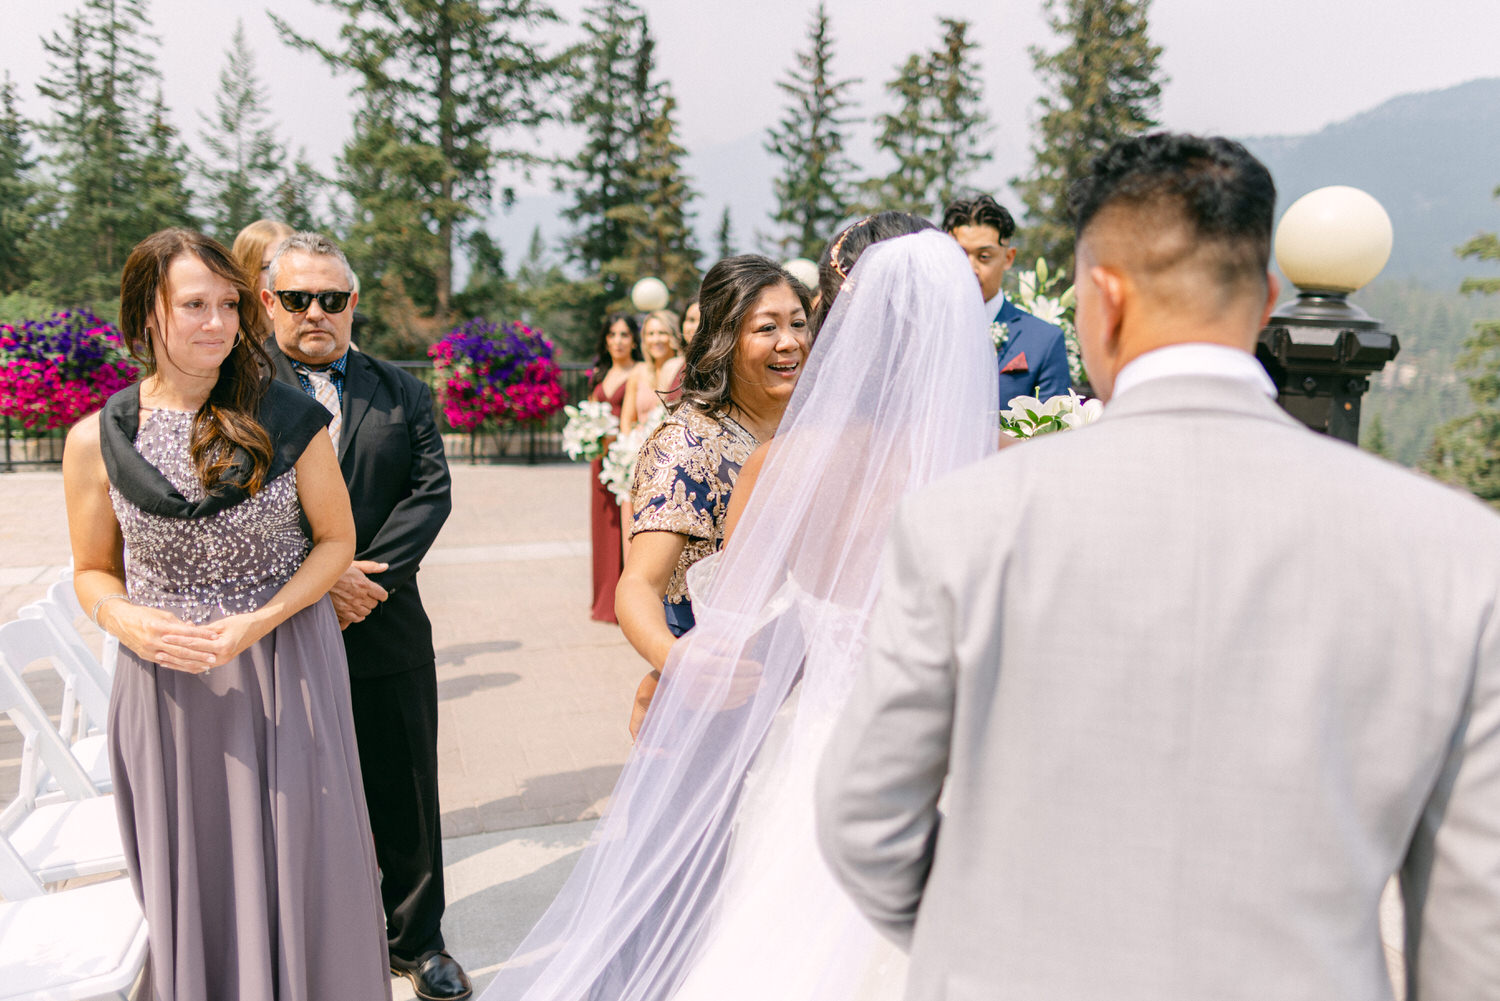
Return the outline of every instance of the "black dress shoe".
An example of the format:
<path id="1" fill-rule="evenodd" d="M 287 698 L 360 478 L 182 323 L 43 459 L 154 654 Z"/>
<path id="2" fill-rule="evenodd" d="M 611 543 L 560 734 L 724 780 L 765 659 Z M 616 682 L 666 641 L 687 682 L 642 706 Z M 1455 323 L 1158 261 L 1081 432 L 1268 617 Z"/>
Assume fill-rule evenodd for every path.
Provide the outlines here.
<path id="1" fill-rule="evenodd" d="M 472 987 L 470 980 L 458 963 L 447 952 L 437 951 L 422 955 L 415 960 L 407 961 L 393 955 L 389 958 L 392 974 L 406 977 L 410 980 L 417 996 L 425 1001 L 458 1001 L 471 997 Z"/>

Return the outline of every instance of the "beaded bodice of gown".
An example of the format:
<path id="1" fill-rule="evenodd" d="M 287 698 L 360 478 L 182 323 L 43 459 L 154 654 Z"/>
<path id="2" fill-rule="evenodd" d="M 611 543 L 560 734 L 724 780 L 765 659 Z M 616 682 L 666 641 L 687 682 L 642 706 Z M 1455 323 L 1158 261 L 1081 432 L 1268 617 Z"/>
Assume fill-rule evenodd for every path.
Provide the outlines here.
<path id="1" fill-rule="evenodd" d="M 293 575 L 311 547 L 300 525 L 300 507 L 296 490 L 296 472 L 293 468 L 270 482 L 252 498 L 204 518 L 184 519 L 146 513 L 110 486 L 111 501 L 124 538 L 126 583 L 131 601 L 168 610 L 189 622 L 202 623 L 214 617 L 254 610 Z M 189 449 L 193 414 L 155 409 L 142 423 L 134 444 L 136 449 L 189 501 L 199 501 L 207 495 L 193 465 Z"/>

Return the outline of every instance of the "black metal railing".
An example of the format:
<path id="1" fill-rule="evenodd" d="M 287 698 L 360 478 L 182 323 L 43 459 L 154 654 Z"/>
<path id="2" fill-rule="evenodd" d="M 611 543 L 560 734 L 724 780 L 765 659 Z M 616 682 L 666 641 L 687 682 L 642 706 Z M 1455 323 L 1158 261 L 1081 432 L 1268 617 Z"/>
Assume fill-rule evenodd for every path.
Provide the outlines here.
<path id="1" fill-rule="evenodd" d="M 530 464 L 567 460 L 562 448 L 562 430 L 567 418 L 561 410 L 544 420 L 499 430 L 461 431 L 449 427 L 437 403 L 438 389 L 435 370 L 429 360 L 393 362 L 426 382 L 433 392 L 438 424 L 444 435 L 450 461 L 464 461 L 472 464 L 517 462 Z M 588 374 L 592 367 L 583 363 L 559 362 L 560 376 L 565 403 L 574 403 L 586 398 L 589 392 Z"/>
<path id="2" fill-rule="evenodd" d="M 530 464 L 565 460 L 560 433 L 567 419 L 561 411 L 541 421 L 497 431 L 456 431 L 449 427 L 438 406 L 436 416 L 448 447 L 450 460 L 477 463 L 521 462 Z M 60 468 L 66 429 L 38 432 L 24 429 L 17 419 L 0 416 L 0 473 L 31 469 Z M 590 366 L 582 363 L 559 363 L 565 402 L 572 403 L 584 399 L 589 393 L 588 376 Z M 427 383 L 437 397 L 435 371 L 430 361 L 399 361 L 394 363 Z"/>
<path id="3" fill-rule="evenodd" d="M 24 428 L 20 421 L 10 416 L 0 417 L 0 472 L 12 472 L 27 469 L 58 468 L 61 463 L 66 428 L 47 431 L 33 431 Z"/>

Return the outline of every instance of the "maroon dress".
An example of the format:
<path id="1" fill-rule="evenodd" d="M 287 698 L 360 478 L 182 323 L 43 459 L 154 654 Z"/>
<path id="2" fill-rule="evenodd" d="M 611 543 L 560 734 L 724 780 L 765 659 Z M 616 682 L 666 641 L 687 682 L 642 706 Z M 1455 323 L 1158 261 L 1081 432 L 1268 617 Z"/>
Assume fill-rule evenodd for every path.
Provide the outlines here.
<path id="1" fill-rule="evenodd" d="M 599 479 L 603 459 L 596 459 L 589 464 L 592 474 L 590 512 L 592 547 L 593 602 L 591 616 L 594 620 L 615 623 L 614 596 L 623 565 L 620 507 L 614 495 Z M 629 379 L 625 379 L 611 396 L 605 398 L 602 381 L 590 392 L 590 401 L 607 401 L 616 417 L 620 416 Z"/>

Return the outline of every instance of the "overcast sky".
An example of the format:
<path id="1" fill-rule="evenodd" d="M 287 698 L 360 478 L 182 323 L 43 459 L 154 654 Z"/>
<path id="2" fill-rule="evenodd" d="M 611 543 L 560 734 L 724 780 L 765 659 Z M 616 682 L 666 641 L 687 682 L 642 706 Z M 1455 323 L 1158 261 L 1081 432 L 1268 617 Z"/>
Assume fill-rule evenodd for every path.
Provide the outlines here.
<path id="1" fill-rule="evenodd" d="M 1152 38 L 1165 49 L 1162 64 L 1169 77 L 1162 106 L 1162 120 L 1171 128 L 1245 135 L 1305 133 L 1366 109 L 1395 94 L 1440 88 L 1478 77 L 1500 75 L 1500 2 L 1487 0 L 1155 0 L 1150 10 Z M 309 36 L 331 39 L 337 31 L 338 17 L 312 0 L 150 0 L 151 14 L 163 43 L 161 62 L 166 98 L 180 129 L 195 137 L 198 109 L 209 108 L 235 19 L 243 19 L 280 133 L 327 166 L 349 133 L 349 78 L 336 78 L 316 57 L 293 51 L 279 41 L 265 11 L 274 10 Z M 763 133 L 780 115 L 783 97 L 775 87 L 803 42 L 814 0 L 643 0 L 658 41 L 659 66 L 671 81 L 680 104 L 682 141 L 691 150 Z M 838 73 L 865 78 L 859 94 L 866 115 L 886 109 L 881 86 L 909 52 L 936 44 L 938 14 L 968 18 L 981 45 L 986 99 L 995 125 L 996 177 L 1023 171 L 1038 86 L 1027 50 L 1033 43 L 1053 47 L 1038 0 L 830 0 Z M 20 87 L 25 112 L 34 116 L 47 112 L 34 87 L 47 68 L 40 37 L 59 28 L 70 0 L 5 0 L 7 37 L 5 67 Z M 574 35 L 585 0 L 558 0 L 557 9 L 570 24 L 552 34 L 559 42 Z"/>

